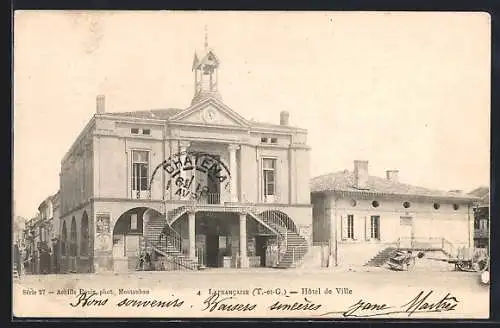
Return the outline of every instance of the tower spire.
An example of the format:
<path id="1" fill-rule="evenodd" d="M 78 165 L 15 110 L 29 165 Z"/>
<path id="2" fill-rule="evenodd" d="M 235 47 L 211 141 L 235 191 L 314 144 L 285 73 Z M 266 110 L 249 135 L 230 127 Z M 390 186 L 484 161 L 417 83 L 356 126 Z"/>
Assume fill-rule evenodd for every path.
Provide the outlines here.
<path id="1" fill-rule="evenodd" d="M 204 49 L 204 53 L 199 59 L 196 52 L 193 61 L 194 81 L 195 93 L 191 104 L 193 104 L 206 98 L 209 97 L 215 98 L 220 100 L 221 98 L 218 88 L 218 74 L 219 60 L 212 49 L 208 48 L 208 32 L 207 25 L 205 25 L 204 30 L 205 34 Z"/>
<path id="2" fill-rule="evenodd" d="M 204 45 L 205 53 L 208 49 L 208 31 L 207 26 L 206 24 L 204 28 L 205 36 L 205 41 Z"/>

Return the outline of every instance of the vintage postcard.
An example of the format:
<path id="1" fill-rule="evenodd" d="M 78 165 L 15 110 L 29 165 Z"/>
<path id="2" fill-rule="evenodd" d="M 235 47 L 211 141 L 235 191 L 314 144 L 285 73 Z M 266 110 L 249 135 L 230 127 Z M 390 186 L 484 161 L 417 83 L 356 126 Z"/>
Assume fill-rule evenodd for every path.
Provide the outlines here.
<path id="1" fill-rule="evenodd" d="M 408 319 L 439 318 L 479 319 L 489 317 L 490 45 L 490 16 L 484 13 L 422 12 L 342 12 L 18 11 L 14 21 L 14 93 L 13 316 L 17 318 L 96 317 L 342 319 L 401 318 Z"/>

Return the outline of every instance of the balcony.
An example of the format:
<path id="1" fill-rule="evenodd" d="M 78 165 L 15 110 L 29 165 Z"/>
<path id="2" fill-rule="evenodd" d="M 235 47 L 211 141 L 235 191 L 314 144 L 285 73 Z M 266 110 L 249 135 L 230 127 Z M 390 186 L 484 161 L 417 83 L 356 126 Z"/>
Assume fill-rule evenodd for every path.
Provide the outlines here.
<path id="1" fill-rule="evenodd" d="M 149 190 L 132 190 L 132 198 L 135 199 L 151 199 L 151 191 Z"/>
<path id="2" fill-rule="evenodd" d="M 197 199 L 194 201 L 198 204 L 212 204 L 214 205 L 221 204 L 221 193 L 204 193 L 206 194 L 202 194 L 199 199 Z"/>

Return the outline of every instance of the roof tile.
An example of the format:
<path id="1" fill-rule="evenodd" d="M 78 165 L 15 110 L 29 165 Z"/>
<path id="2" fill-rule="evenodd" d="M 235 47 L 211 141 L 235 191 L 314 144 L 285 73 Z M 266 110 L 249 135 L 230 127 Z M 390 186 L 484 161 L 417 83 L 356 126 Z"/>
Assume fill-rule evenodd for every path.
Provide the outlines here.
<path id="1" fill-rule="evenodd" d="M 325 192 L 330 191 L 353 192 L 366 192 L 383 194 L 398 195 L 419 196 L 435 198 L 466 199 L 475 200 L 478 198 L 472 195 L 431 189 L 397 182 L 393 182 L 383 178 L 369 175 L 367 183 L 367 188 L 363 190 L 356 188 L 354 182 L 354 173 L 347 170 L 331 173 L 312 178 L 310 182 L 311 192 Z"/>

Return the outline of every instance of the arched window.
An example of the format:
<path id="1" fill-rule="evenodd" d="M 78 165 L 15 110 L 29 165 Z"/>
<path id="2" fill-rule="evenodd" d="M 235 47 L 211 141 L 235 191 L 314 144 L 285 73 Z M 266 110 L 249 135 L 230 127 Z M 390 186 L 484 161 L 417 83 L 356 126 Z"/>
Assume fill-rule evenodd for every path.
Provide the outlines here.
<path id="1" fill-rule="evenodd" d="M 66 221 L 63 221 L 62 231 L 61 246 L 61 254 L 64 256 L 68 255 L 67 254 L 67 249 L 66 251 L 67 243 L 67 232 Z"/>
<path id="2" fill-rule="evenodd" d="M 73 217 L 72 220 L 71 224 L 70 237 L 70 256 L 72 257 L 76 257 L 77 255 L 77 227 L 75 217 Z"/>
<path id="3" fill-rule="evenodd" d="M 80 255 L 83 256 L 88 256 L 89 254 L 89 223 L 88 216 L 86 212 L 84 212 L 82 217 L 81 226 L 81 236 L 80 251 Z"/>

